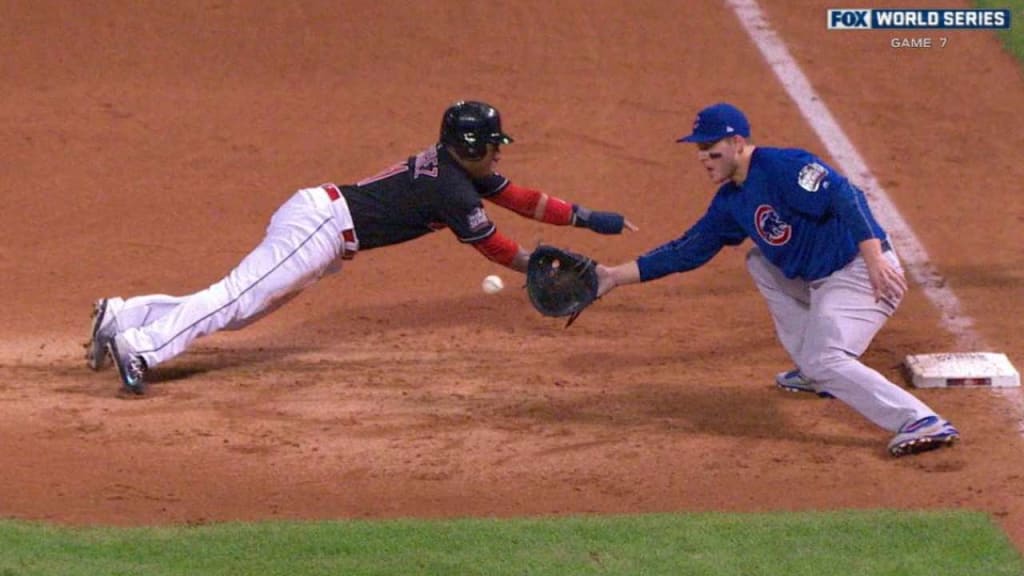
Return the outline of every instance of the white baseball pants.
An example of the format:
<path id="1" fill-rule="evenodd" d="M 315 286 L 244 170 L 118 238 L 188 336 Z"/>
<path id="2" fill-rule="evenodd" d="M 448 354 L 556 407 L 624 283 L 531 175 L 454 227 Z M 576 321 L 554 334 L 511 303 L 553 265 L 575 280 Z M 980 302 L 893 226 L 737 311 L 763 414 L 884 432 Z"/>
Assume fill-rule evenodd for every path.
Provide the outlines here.
<path id="1" fill-rule="evenodd" d="M 157 294 L 129 298 L 115 315 L 116 329 L 151 368 L 180 354 L 197 338 L 221 330 L 237 330 L 248 325 L 281 306 L 324 275 L 339 272 L 344 259 L 350 258 L 358 248 L 348 207 L 333 184 L 299 190 L 274 213 L 263 241 L 224 278 L 210 287 L 190 295 L 179 297 Z"/>

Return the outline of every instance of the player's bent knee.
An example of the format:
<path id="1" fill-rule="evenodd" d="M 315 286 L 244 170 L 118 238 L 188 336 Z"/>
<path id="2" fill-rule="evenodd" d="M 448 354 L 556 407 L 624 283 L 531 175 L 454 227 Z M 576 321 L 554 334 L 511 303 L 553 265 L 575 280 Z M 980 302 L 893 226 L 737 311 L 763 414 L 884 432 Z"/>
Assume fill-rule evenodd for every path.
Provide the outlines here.
<path id="1" fill-rule="evenodd" d="M 830 380 L 845 365 L 857 361 L 856 357 L 844 351 L 838 350 L 831 350 L 815 354 L 807 358 L 799 363 L 801 371 L 805 377 L 813 381 L 822 382 Z"/>

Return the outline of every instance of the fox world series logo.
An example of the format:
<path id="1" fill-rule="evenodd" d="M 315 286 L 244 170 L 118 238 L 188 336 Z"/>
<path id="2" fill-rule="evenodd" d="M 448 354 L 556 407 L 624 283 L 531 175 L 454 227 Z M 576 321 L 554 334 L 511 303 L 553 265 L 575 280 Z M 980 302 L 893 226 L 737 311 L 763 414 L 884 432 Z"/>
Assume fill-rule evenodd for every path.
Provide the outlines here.
<path id="1" fill-rule="evenodd" d="M 1007 9 L 827 9 L 827 25 L 829 30 L 865 30 L 880 29 L 884 30 L 909 29 L 1009 29 L 1011 24 L 1011 11 Z"/>

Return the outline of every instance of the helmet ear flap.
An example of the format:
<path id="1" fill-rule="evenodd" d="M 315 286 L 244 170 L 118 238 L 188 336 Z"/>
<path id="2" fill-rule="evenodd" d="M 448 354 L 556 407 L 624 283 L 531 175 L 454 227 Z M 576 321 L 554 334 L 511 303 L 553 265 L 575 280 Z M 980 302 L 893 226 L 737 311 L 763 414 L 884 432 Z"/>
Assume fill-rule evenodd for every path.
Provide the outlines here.
<path id="1" fill-rule="evenodd" d="M 470 160 L 478 160 L 484 157 L 487 151 L 486 144 L 475 132 L 470 131 L 466 131 L 457 135 L 453 146 L 460 157 Z"/>
<path id="2" fill-rule="evenodd" d="M 471 160 L 476 160 L 482 157 L 486 149 L 481 150 L 480 141 L 475 130 L 478 119 L 472 104 L 464 101 L 459 101 L 448 108 L 443 117 L 440 134 L 440 142 L 454 149 L 458 156 Z"/>

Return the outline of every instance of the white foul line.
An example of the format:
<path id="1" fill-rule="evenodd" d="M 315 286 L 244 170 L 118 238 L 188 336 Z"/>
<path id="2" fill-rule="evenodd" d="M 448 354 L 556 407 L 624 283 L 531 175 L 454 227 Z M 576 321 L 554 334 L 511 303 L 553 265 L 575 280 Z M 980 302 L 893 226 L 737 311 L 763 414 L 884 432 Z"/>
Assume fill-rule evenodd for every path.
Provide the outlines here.
<path id="1" fill-rule="evenodd" d="M 866 163 L 791 55 L 781 38 L 774 32 L 756 0 L 725 0 L 734 13 L 806 120 L 823 143 L 841 170 L 863 190 L 875 208 L 874 212 L 879 222 L 888 232 L 911 279 L 921 286 L 926 297 L 939 311 L 941 325 L 954 336 L 959 350 L 976 350 L 985 345 L 974 327 L 974 321 L 964 313 L 959 300 L 934 266 L 924 247 L 870 170 Z M 1014 406 L 1020 432 L 1024 435 L 1024 400 L 1019 388 L 992 388 L 996 393 L 1004 397 Z"/>

